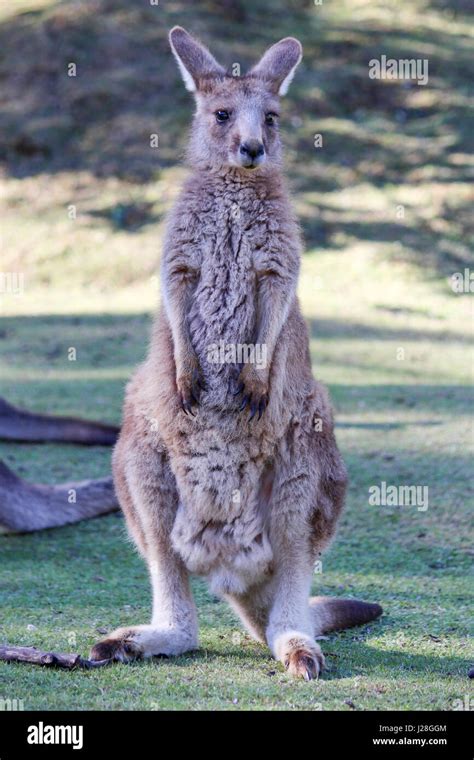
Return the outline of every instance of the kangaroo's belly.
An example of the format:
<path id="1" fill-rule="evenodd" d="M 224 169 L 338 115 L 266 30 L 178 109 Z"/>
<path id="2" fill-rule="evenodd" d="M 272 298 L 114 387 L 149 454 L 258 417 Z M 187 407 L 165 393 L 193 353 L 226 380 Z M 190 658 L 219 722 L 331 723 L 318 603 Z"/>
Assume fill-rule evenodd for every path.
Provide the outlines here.
<path id="1" fill-rule="evenodd" d="M 180 501 L 172 532 L 172 541 L 175 549 L 181 556 L 190 572 L 206 576 L 214 593 L 242 593 L 271 572 L 272 550 L 268 534 L 268 508 L 272 486 L 273 473 L 269 453 L 264 447 L 243 445 L 241 441 L 219 440 L 219 434 L 213 431 L 212 439 L 206 443 L 206 436 L 201 436 L 200 441 L 191 444 L 191 448 L 177 457 L 171 457 L 171 465 L 175 474 L 180 495 Z"/>
<path id="2" fill-rule="evenodd" d="M 211 589 L 217 596 L 229 593 L 242 594 L 249 588 L 267 577 L 271 571 L 272 549 L 265 528 L 256 515 L 238 516 L 231 523 L 217 519 L 213 521 L 198 521 L 189 519 L 189 510 L 182 504 L 178 510 L 172 534 L 173 546 L 180 555 L 189 571 L 207 578 Z"/>

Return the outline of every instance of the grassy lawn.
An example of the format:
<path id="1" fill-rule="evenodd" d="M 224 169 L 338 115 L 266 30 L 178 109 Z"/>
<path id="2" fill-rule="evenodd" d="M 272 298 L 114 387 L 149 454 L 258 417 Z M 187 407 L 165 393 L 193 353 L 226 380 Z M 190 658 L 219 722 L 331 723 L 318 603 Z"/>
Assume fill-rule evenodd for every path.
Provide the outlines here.
<path id="1" fill-rule="evenodd" d="M 295 682 L 241 628 L 226 605 L 211 596 L 200 579 L 193 581 L 201 623 L 201 651 L 182 657 L 74 673 L 0 663 L 0 698 L 21 699 L 26 709 L 305 709 L 449 710 L 473 690 L 466 672 L 473 665 L 472 626 L 473 385 L 472 294 L 454 294 L 448 278 L 472 264 L 472 96 L 467 4 L 404 0 L 396 4 L 355 0 L 314 6 L 295 0 L 267 19 L 263 2 L 234 3 L 244 13 L 229 26 L 223 3 L 164 2 L 153 8 L 137 2 L 23 0 L 0 11 L 0 73 L 4 99 L 0 122 L 2 271 L 23 274 L 22 292 L 0 294 L 1 396 L 28 408 L 119 422 L 125 382 L 146 351 L 152 312 L 158 297 L 157 269 L 164 218 L 184 174 L 179 161 L 192 108 L 165 45 L 165 29 L 179 22 L 201 35 L 226 62 L 255 60 L 266 44 L 290 33 L 301 37 L 307 55 L 284 110 L 283 128 L 295 205 L 302 221 L 307 245 L 300 285 L 301 302 L 310 327 L 314 373 L 329 386 L 336 406 L 338 439 L 350 472 L 350 489 L 338 536 L 314 581 L 314 593 L 353 596 L 382 603 L 386 614 L 373 625 L 332 635 L 321 643 L 329 666 L 320 682 Z M 122 517 L 113 515 L 62 529 L 0 539 L 0 641 L 86 654 L 91 644 L 114 626 L 148 622 L 150 601 L 146 569 L 127 540 Z M 25 478 L 47 483 L 105 475 L 110 469 L 110 449 L 0 443 L 0 458 Z M 380 55 L 429 58 L 430 80 L 427 87 L 369 80 L 366 62 Z M 429 509 L 369 505 L 369 487 L 381 484 L 428 486 Z M 64 76 L 65 64 L 78 61 L 78 78 Z M 149 148 L 149 134 L 159 134 L 159 150 Z M 323 134 L 323 149 L 313 148 L 315 132 Z M 68 348 L 76 348 L 76 361 L 68 361 Z M 248 35 L 249 22 L 259 33 Z"/>

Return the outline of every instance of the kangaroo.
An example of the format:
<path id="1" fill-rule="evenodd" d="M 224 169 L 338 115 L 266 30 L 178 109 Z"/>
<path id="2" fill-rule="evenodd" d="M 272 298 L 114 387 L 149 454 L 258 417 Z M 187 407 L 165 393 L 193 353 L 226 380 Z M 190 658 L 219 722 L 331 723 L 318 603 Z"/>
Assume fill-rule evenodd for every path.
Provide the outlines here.
<path id="1" fill-rule="evenodd" d="M 254 638 L 267 643 L 274 657 L 292 674 L 310 680 L 318 677 L 325 661 L 315 638 L 326 632 L 368 622 L 382 613 L 381 606 L 354 600 L 309 598 L 315 562 L 333 535 L 346 490 L 346 470 L 335 441 L 331 406 L 326 389 L 312 378 L 308 336 L 296 297 L 302 243 L 282 177 L 281 148 L 278 129 L 279 98 L 285 94 L 302 55 L 301 43 L 290 36 L 273 45 L 245 76 L 229 76 L 207 49 L 179 26 L 170 31 L 170 44 L 186 86 L 195 95 L 196 107 L 187 156 L 191 172 L 169 217 L 161 263 L 162 305 L 156 316 L 148 356 L 128 385 L 121 433 L 113 455 L 114 484 L 131 535 L 148 565 L 153 593 L 152 623 L 118 629 L 92 648 L 91 658 L 125 660 L 156 655 L 178 655 L 198 647 L 197 615 L 189 584 L 190 573 L 206 577 L 213 593 L 226 599 Z M 238 348 L 261 348 L 259 362 L 243 358 Z"/>

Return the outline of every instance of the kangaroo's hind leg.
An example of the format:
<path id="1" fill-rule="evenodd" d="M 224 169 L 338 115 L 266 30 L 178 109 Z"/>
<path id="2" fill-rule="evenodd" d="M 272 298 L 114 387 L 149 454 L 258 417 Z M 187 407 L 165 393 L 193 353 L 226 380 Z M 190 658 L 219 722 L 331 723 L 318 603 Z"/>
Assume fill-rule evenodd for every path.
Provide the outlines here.
<path id="1" fill-rule="evenodd" d="M 382 612 L 380 605 L 359 600 L 324 597 L 304 597 L 305 574 L 310 575 L 313 558 L 317 558 L 333 534 L 338 517 L 343 506 L 346 484 L 345 470 L 331 430 L 326 434 L 313 441 L 309 449 L 314 455 L 314 470 L 318 473 L 313 507 L 307 514 L 307 529 L 294 534 L 294 529 L 298 524 L 297 513 L 293 525 L 288 512 L 284 522 L 279 523 L 278 516 L 285 517 L 285 502 L 292 502 L 287 493 L 282 511 L 273 497 L 273 522 L 283 551 L 275 552 L 275 574 L 264 582 L 251 587 L 243 594 L 226 597 L 230 604 L 252 636 L 263 643 L 269 637 L 268 643 L 272 646 L 270 625 L 271 615 L 274 628 L 286 629 L 287 622 L 301 632 L 296 636 L 283 630 L 279 643 L 281 649 L 273 651 L 292 673 L 312 678 L 324 661 L 314 638 L 325 633 L 367 623 L 376 619 Z M 280 483 L 279 498 L 298 483 L 309 485 L 300 494 L 300 506 L 305 504 L 305 494 L 312 493 L 311 478 L 299 466 Z M 292 557 L 292 547 L 286 545 L 292 534 L 295 538 L 296 554 L 300 553 L 300 557 Z M 307 627 L 306 606 L 309 612 L 309 633 Z M 303 594 L 294 593 L 300 584 Z"/>
<path id="2" fill-rule="evenodd" d="M 324 664 L 324 658 L 316 639 L 314 614 L 310 608 L 309 601 L 315 561 L 334 532 L 336 520 L 341 507 L 346 479 L 346 472 L 333 436 L 331 419 L 322 401 L 322 409 L 309 408 L 282 443 L 275 464 L 275 478 L 271 501 L 269 530 L 274 559 L 274 572 L 272 580 L 272 599 L 266 631 L 266 640 L 273 654 L 291 674 L 310 680 L 318 676 Z M 322 431 L 312 423 L 315 415 L 323 419 Z M 332 485 L 328 490 L 328 480 Z"/>
<path id="3" fill-rule="evenodd" d="M 198 635 L 196 610 L 189 584 L 188 573 L 181 559 L 172 548 L 170 536 L 178 503 L 178 495 L 175 480 L 170 468 L 166 450 L 139 446 L 129 439 L 124 430 L 114 453 L 113 466 L 116 488 L 129 530 L 148 566 L 152 586 L 153 600 L 152 619 L 150 625 L 136 625 L 116 630 L 92 648 L 91 659 L 98 660 L 111 658 L 122 661 L 155 655 L 177 655 L 197 647 Z"/>
<path id="4" fill-rule="evenodd" d="M 282 662 L 289 672 L 309 680 L 318 676 L 324 662 L 321 650 L 315 639 L 323 624 L 321 606 L 310 605 L 310 592 L 315 560 L 334 533 L 336 521 L 342 507 L 346 483 L 346 471 L 334 439 L 331 415 L 323 394 L 316 405 L 314 399 L 298 423 L 294 425 L 282 443 L 274 464 L 274 479 L 269 512 L 269 536 L 273 551 L 273 573 L 265 584 L 248 589 L 247 594 L 229 600 L 249 630 L 258 638 L 264 637 L 276 659 Z M 322 420 L 322 428 L 313 424 L 314 416 Z"/>
<path id="5" fill-rule="evenodd" d="M 253 638 L 260 642 L 265 643 L 266 639 L 265 631 L 267 627 L 269 612 L 272 600 L 272 585 L 268 580 L 259 585 L 253 586 L 243 594 L 228 594 L 225 597 L 231 607 L 241 620 L 244 626 Z"/>

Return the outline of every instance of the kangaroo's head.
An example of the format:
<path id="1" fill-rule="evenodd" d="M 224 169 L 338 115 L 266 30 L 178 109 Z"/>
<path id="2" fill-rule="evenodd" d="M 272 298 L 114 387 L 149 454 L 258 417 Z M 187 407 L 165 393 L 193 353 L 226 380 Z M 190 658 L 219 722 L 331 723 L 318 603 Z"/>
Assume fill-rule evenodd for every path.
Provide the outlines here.
<path id="1" fill-rule="evenodd" d="M 280 165 L 280 142 L 278 132 L 279 108 L 279 98 L 286 94 L 296 68 L 302 58 L 302 48 L 299 41 L 290 37 L 283 39 L 269 48 L 258 63 L 244 76 L 230 76 L 205 47 L 180 27 L 174 27 L 170 33 L 170 43 L 187 89 L 194 93 L 197 107 L 191 136 L 189 153 L 191 162 L 201 168 L 220 169 L 235 167 L 244 172 L 251 172 L 262 166 Z"/>

